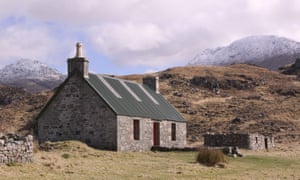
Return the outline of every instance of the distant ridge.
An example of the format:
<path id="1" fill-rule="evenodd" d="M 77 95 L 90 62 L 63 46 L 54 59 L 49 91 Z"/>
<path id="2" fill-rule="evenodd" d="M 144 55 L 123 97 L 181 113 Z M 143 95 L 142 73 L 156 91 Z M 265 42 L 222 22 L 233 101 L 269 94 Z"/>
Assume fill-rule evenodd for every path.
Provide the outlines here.
<path id="1" fill-rule="evenodd" d="M 225 65 L 241 63 L 247 63 L 256 65 L 273 70 L 277 70 L 278 68 L 288 64 L 294 63 L 296 59 L 300 57 L 300 43 L 283 37 L 272 36 L 270 35 L 268 36 L 250 36 L 233 42 L 229 45 L 224 47 L 219 47 L 212 49 L 207 49 L 203 50 L 198 53 L 189 61 L 188 65 Z"/>
<path id="2" fill-rule="evenodd" d="M 23 89 L 33 92 L 56 88 L 66 77 L 66 76 L 58 72 L 57 70 L 50 67 L 46 64 L 36 60 L 25 59 L 21 59 L 14 64 L 10 64 L 0 69 L 0 82 L 1 84 L 25 88 Z"/>

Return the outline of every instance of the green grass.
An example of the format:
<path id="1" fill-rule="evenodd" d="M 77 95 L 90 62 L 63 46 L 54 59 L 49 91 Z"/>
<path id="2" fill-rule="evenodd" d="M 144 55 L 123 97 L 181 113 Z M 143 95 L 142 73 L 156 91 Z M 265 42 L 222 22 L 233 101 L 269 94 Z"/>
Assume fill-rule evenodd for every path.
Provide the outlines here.
<path id="1" fill-rule="evenodd" d="M 250 155 L 252 156 L 247 156 L 244 158 L 239 158 L 235 159 L 236 162 L 245 163 L 255 165 L 259 164 L 259 165 L 264 167 L 265 168 L 273 168 L 278 166 L 287 168 L 292 166 L 296 164 L 296 165 L 300 165 L 300 162 L 288 159 L 287 159 L 280 157 L 274 157 L 270 156 L 266 157 L 260 156 L 256 156 Z"/>
<path id="2" fill-rule="evenodd" d="M 49 152 L 43 151 L 38 151 L 35 155 L 35 159 L 33 163 L 23 164 L 18 164 L 18 166 L 14 166 L 0 165 L 0 179 L 92 179 L 183 179 L 296 179 L 300 177 L 300 157 L 296 159 L 292 159 L 287 157 L 282 157 L 278 158 L 272 155 L 264 156 L 259 154 L 251 155 L 241 158 L 228 158 L 228 165 L 224 168 L 207 167 L 196 163 L 196 159 L 198 152 L 116 152 L 97 150 L 88 147 L 78 142 L 69 142 Z"/>

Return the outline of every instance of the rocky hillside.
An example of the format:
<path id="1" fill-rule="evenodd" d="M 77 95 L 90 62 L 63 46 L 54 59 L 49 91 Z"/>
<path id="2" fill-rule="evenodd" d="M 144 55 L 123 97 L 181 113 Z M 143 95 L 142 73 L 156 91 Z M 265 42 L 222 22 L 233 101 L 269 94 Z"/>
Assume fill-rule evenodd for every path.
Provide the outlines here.
<path id="1" fill-rule="evenodd" d="M 296 59 L 295 63 L 287 65 L 283 67 L 279 68 L 280 72 L 284 74 L 291 75 L 298 75 L 299 78 L 300 76 L 300 59 L 298 59 L 300 58 Z"/>
<path id="2" fill-rule="evenodd" d="M 243 38 L 233 42 L 229 45 L 224 47 L 219 47 L 212 49 L 207 49 L 203 50 L 196 54 L 192 60 L 187 65 L 225 65 L 241 63 L 246 63 L 253 64 L 270 69 L 275 70 L 287 64 L 293 63 L 296 58 L 300 57 L 300 43 L 286 38 L 274 36 L 252 36 Z"/>
<path id="3" fill-rule="evenodd" d="M 237 64 L 226 67 L 207 67 L 199 66 L 179 67 L 170 69 L 150 75 L 158 75 L 160 78 L 161 94 L 165 96 L 183 115 L 188 121 L 188 138 L 189 142 L 197 142 L 202 140 L 203 133 L 210 132 L 258 132 L 266 134 L 273 134 L 276 138 L 277 142 L 283 142 L 297 140 L 299 141 L 300 133 L 300 82 L 295 75 L 284 75 L 277 72 L 254 66 L 242 64 Z M 36 117 L 39 112 L 53 94 L 53 91 L 35 94 L 27 92 L 21 89 L 9 87 L 0 87 L 0 131 L 31 131 L 34 124 L 33 118 Z M 147 75 L 128 75 L 120 78 L 142 82 L 142 77 Z"/>
<path id="4" fill-rule="evenodd" d="M 34 126 L 34 119 L 45 104 L 52 95 L 52 92 L 46 92 L 33 94 L 33 93 L 23 90 L 25 89 L 20 88 L 5 86 L 0 86 L 0 132 L 5 133 L 15 132 L 24 133 L 28 133 L 32 131 Z"/>
<path id="5" fill-rule="evenodd" d="M 41 62 L 36 60 L 22 59 L 17 62 L 13 64 L 8 65 L 1 69 L 0 70 L 0 84 L 18 87 L 22 87 L 28 91 L 35 92 L 52 89 L 56 87 L 64 80 L 66 76 L 60 73 L 56 70 Z"/>
<path id="6" fill-rule="evenodd" d="M 272 134 L 276 137 L 278 142 L 285 140 L 299 140 L 300 132 L 300 82 L 296 80 L 296 76 L 288 76 L 272 71 L 254 66 L 243 64 L 239 64 L 226 67 L 206 67 L 196 66 L 172 68 L 155 74 L 160 76 L 161 92 L 184 116 L 188 121 L 188 140 L 191 142 L 196 142 L 202 139 L 202 134 L 208 132 L 259 132 L 265 134 Z M 141 82 L 142 76 L 136 75 L 124 76 L 124 78 Z"/>

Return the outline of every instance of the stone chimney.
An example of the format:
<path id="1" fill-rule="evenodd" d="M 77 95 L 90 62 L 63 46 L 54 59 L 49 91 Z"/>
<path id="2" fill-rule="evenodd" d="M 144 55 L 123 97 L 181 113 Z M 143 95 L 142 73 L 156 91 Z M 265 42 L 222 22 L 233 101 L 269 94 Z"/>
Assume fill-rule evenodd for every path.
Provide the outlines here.
<path id="1" fill-rule="evenodd" d="M 159 78 L 158 76 L 154 77 L 148 76 L 146 77 L 144 77 L 143 80 L 143 84 L 147 86 L 151 89 L 154 90 L 157 94 L 161 93 L 159 91 Z"/>
<path id="2" fill-rule="evenodd" d="M 84 57 L 83 58 L 82 51 L 82 44 L 78 42 L 77 44 L 76 42 L 76 53 L 74 58 L 70 58 L 67 60 L 68 64 L 68 77 L 76 71 L 80 73 L 84 78 L 89 78 L 88 71 L 88 65 L 89 61 Z"/>

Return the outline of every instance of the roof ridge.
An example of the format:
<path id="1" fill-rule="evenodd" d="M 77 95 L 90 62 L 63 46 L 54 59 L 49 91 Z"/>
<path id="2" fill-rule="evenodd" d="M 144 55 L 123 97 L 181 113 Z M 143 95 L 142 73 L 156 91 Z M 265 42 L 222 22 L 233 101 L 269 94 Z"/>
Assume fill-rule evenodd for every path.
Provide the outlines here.
<path id="1" fill-rule="evenodd" d="M 116 77 L 111 77 L 116 75 L 113 75 L 101 74 L 89 73 L 90 74 L 98 76 L 102 76 L 108 78 L 116 80 L 120 80 L 126 82 L 135 84 L 140 85 L 138 84 L 144 85 L 141 83 L 137 83 L 139 82 L 129 80 L 123 79 Z"/>

